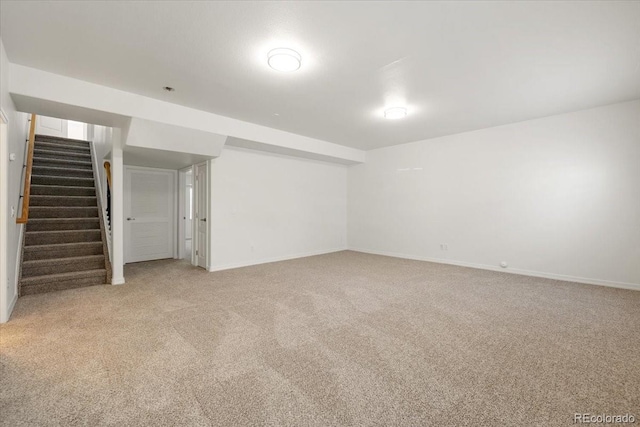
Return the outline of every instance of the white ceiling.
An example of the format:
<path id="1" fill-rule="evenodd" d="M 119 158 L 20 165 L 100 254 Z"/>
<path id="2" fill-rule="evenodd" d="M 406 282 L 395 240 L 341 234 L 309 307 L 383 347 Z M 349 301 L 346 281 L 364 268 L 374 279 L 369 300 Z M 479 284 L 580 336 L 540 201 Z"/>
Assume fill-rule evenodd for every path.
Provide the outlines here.
<path id="1" fill-rule="evenodd" d="M 1 1 L 1 37 L 12 62 L 356 148 L 370 149 L 640 98 L 640 2 L 160 2 L 13 2 Z M 266 67 L 266 52 L 271 48 L 284 46 L 296 49 L 303 55 L 303 68 L 294 74 L 281 74 Z M 410 114 L 405 120 L 389 121 L 382 118 L 383 107 L 407 104 Z M 177 88 L 172 94 L 161 91 L 165 84 Z"/>

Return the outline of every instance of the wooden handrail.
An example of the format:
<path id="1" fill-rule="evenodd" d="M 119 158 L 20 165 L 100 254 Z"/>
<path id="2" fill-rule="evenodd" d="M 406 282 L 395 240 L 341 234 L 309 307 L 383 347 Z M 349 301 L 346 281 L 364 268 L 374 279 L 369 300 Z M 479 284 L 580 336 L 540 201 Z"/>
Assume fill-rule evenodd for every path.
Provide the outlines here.
<path id="1" fill-rule="evenodd" d="M 104 163 L 104 167 L 106 171 L 106 172 L 107 183 L 110 190 L 111 186 L 111 176 L 110 163 L 109 161 L 105 161 Z"/>
<path id="2" fill-rule="evenodd" d="M 32 174 L 33 158 L 35 139 L 36 115 L 32 113 L 31 117 L 28 146 L 25 175 L 22 208 L 20 217 L 16 219 L 16 223 L 20 224 L 24 224 L 28 221 L 30 198 L 31 180 Z"/>

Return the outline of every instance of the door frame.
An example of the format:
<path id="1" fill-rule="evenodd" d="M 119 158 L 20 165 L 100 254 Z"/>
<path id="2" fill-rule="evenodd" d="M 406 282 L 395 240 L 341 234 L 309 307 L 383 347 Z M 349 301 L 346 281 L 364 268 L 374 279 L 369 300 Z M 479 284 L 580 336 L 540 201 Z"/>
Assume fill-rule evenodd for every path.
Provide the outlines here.
<path id="1" fill-rule="evenodd" d="M 193 165 L 193 178 L 192 182 L 193 186 L 194 202 L 193 208 L 195 213 L 198 212 L 200 200 L 199 199 L 199 190 L 202 183 L 197 180 L 197 169 L 204 166 L 206 174 L 205 191 L 205 207 L 207 223 L 207 229 L 205 233 L 205 242 L 204 246 L 206 253 L 204 254 L 205 260 L 205 269 L 208 271 L 210 267 L 210 259 L 209 255 L 210 251 L 210 231 L 211 227 L 210 196 L 210 176 L 211 172 L 208 161 Z M 197 232 L 198 224 L 194 214 L 194 219 L 192 223 L 192 264 L 199 267 L 196 252 L 196 248 L 199 248 L 200 244 L 199 239 L 199 233 Z"/>
<path id="2" fill-rule="evenodd" d="M 7 255 L 8 249 L 8 238 L 7 234 L 8 230 L 8 214 L 9 198 L 8 194 L 9 162 L 8 158 L 9 154 L 8 133 L 8 119 L 4 111 L 0 110 L 0 324 L 8 321 L 11 310 L 9 306 L 8 295 L 8 288 L 9 284 L 8 275 Z"/>
<path id="3" fill-rule="evenodd" d="M 177 229 L 175 219 L 178 213 L 177 198 L 178 195 L 176 190 L 178 182 L 178 171 L 169 169 L 145 167 L 129 165 L 124 165 L 123 172 L 123 190 L 124 195 L 123 202 L 123 216 L 125 229 L 124 238 L 124 260 L 123 264 L 128 264 L 127 260 L 129 255 L 128 235 L 127 228 L 128 227 L 126 219 L 127 216 L 128 200 L 130 200 L 130 189 L 127 185 L 127 172 L 132 169 L 137 170 L 171 172 L 173 176 L 171 192 L 171 200 L 173 205 L 171 209 L 174 218 L 169 221 L 171 225 L 171 234 L 174 240 L 172 247 L 172 256 L 174 259 L 178 257 L 178 252 L 176 243 L 177 237 Z"/>
<path id="4" fill-rule="evenodd" d="M 190 169 L 192 172 L 192 190 L 193 188 L 193 174 L 196 166 L 189 166 L 182 169 L 178 170 L 178 189 L 177 193 L 178 199 L 177 226 L 178 233 L 177 244 L 177 259 L 185 259 L 185 247 L 186 231 L 184 218 L 187 216 L 186 208 L 186 201 L 187 195 L 185 190 L 186 188 L 186 175 Z M 192 255 L 190 261 L 193 265 L 194 260 L 193 253 L 193 220 L 191 225 L 192 245 Z"/>

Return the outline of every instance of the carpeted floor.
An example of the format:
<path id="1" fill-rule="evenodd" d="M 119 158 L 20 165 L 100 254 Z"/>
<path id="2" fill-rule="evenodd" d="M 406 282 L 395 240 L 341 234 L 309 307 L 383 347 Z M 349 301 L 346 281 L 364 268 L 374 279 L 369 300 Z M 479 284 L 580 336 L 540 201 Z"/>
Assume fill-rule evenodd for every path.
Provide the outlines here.
<path id="1" fill-rule="evenodd" d="M 99 286 L 20 298 L 10 322 L 0 327 L 0 424 L 7 426 L 63 425 L 172 426 L 345 425 L 426 426 L 573 425 L 574 413 L 634 414 L 640 419 L 640 292 L 592 286 L 350 252 L 332 254 L 208 274 L 181 261 L 158 261 L 127 266 L 125 286 Z"/>

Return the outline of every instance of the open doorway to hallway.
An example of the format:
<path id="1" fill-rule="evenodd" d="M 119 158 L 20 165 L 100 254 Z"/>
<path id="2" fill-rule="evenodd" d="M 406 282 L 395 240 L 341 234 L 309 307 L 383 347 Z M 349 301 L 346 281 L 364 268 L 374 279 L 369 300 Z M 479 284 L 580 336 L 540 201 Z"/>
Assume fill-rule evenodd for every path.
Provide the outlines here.
<path id="1" fill-rule="evenodd" d="M 208 207 L 207 162 L 179 169 L 178 185 L 179 189 L 178 200 L 178 258 L 189 260 L 192 265 L 208 269 L 208 235 L 207 221 Z"/>
<path id="2" fill-rule="evenodd" d="M 188 260 L 193 263 L 193 222 L 194 212 L 193 189 L 193 168 L 192 166 L 179 170 L 179 210 L 178 217 L 179 219 L 178 258 Z"/>
<path id="3" fill-rule="evenodd" d="M 209 244 L 209 236 L 207 220 L 208 214 L 208 195 L 210 190 L 208 184 L 208 170 L 207 163 L 195 164 L 194 171 L 194 251 L 195 265 L 207 269 L 209 268 L 208 258 Z"/>
<path id="4" fill-rule="evenodd" d="M 185 191 L 186 198 L 185 205 L 186 214 L 184 218 L 185 224 L 185 241 L 184 239 L 186 257 L 189 259 L 192 257 L 192 232 L 193 210 L 193 174 L 191 169 L 186 173 L 187 179 Z"/>

